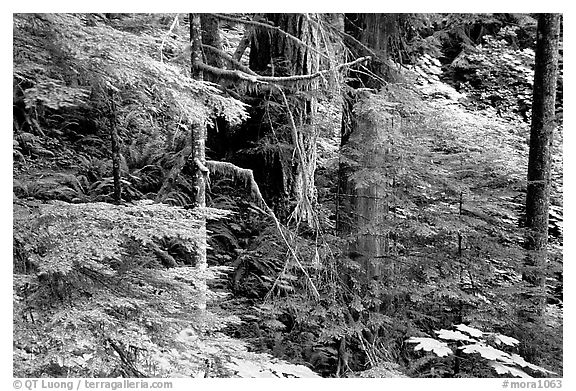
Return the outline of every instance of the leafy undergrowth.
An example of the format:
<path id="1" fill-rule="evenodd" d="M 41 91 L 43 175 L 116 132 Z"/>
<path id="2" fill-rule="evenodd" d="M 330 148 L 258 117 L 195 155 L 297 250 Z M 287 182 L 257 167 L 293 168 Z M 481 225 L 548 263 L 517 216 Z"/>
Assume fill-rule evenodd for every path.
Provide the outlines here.
<path id="1" fill-rule="evenodd" d="M 356 115 L 378 131 L 377 137 L 339 154 L 341 108 L 322 103 L 317 177 L 319 233 L 294 224 L 279 231 L 267 214 L 242 189 L 245 184 L 214 176 L 208 196 L 209 235 L 209 274 L 198 274 L 189 258 L 198 239 L 198 215 L 188 210 L 193 192 L 189 168 L 185 167 L 165 201 L 174 207 L 141 200 L 154 199 L 168 170 L 184 150 L 191 127 L 220 118 L 235 126 L 247 117 L 243 103 L 224 96 L 212 85 L 191 80 L 181 54 L 187 31 L 166 35 L 172 18 L 143 15 L 110 20 L 100 15 L 15 15 L 14 98 L 14 372 L 15 376 L 127 376 L 354 377 L 456 377 L 510 375 L 506 366 L 529 362 L 562 375 L 562 134 L 555 140 L 551 224 L 551 246 L 544 316 L 530 316 L 529 299 L 540 294 L 522 281 L 524 253 L 522 223 L 527 155 L 526 103 L 532 52 L 515 50 L 499 38 L 487 38 L 482 46 L 464 52 L 451 68 L 462 78 L 458 92 L 440 81 L 439 61 L 427 55 L 416 73 L 404 72 L 405 83 L 387 85 L 381 93 L 362 92 L 355 107 Z M 357 234 L 344 238 L 336 231 L 340 193 L 338 171 L 345 163 L 352 168 L 355 190 L 383 198 L 387 209 L 374 220 L 360 226 L 358 234 L 378 237 L 386 250 L 376 256 L 347 251 Z M 458 354 L 441 357 L 418 350 L 407 341 L 424 341 L 423 348 L 443 345 L 452 325 L 468 325 L 519 341 L 495 357 L 496 366 L 474 365 L 494 351 L 484 347 L 469 351 L 474 359 L 465 364 Z M 121 139 L 124 207 L 111 205 L 112 185 L 108 117 L 114 105 Z M 209 312 L 203 316 L 196 310 L 203 278 L 209 276 Z M 373 156 L 370 166 L 363 164 L 365 156 Z"/>
<path id="2" fill-rule="evenodd" d="M 18 377 L 94 376 L 99 377 L 129 376 L 176 377 L 206 376 L 249 377 L 310 377 L 317 376 L 306 367 L 292 365 L 270 357 L 249 352 L 243 342 L 225 336 L 217 331 L 240 320 L 236 316 L 215 312 L 202 313 L 198 309 L 203 281 L 221 278 L 229 267 L 212 267 L 202 273 L 192 265 L 177 265 L 167 269 L 158 255 L 158 247 L 163 239 L 177 238 L 189 248 L 195 247 L 202 238 L 198 228 L 199 212 L 209 219 L 221 219 L 229 213 L 214 208 L 200 212 L 144 201 L 132 205 L 116 206 L 104 203 L 68 204 L 60 201 L 47 204 L 17 200 L 14 205 L 14 238 L 15 242 L 14 271 L 14 375 Z M 205 298 L 212 302 L 221 301 L 224 294 L 209 290 Z"/>
<path id="3" fill-rule="evenodd" d="M 361 234 L 385 236 L 388 244 L 386 253 L 379 257 L 345 253 L 346 243 L 332 234 L 334 215 L 325 222 L 323 235 L 311 236 L 304 232 L 292 242 L 310 279 L 292 259 L 275 231 L 260 223 L 239 251 L 234 282 L 238 294 L 249 298 L 227 301 L 221 304 L 244 320 L 244 324 L 228 327 L 227 333 L 251 342 L 252 349 L 268 352 L 295 363 L 308 365 L 324 376 L 369 376 L 373 372 L 382 376 L 481 377 L 526 375 L 504 363 L 506 357 L 517 357 L 515 364 L 529 362 L 542 366 L 544 370 L 531 372 L 535 376 L 550 375 L 547 369 L 562 374 L 562 229 L 561 184 L 554 189 L 551 225 L 550 261 L 544 271 L 549 277 L 543 318 L 533 317 L 527 323 L 521 315 L 531 311 L 526 299 L 537 293 L 522 278 L 524 258 L 522 220 L 527 159 L 527 125 L 517 117 L 503 119 L 493 107 L 472 111 L 465 102 L 465 96 L 440 81 L 431 80 L 418 87 L 408 87 L 417 83 L 388 85 L 380 95 L 371 95 L 356 105 L 355 110 L 382 130 L 377 139 L 361 142 L 358 149 L 349 149 L 343 159 L 355 169 L 353 176 L 358 188 L 380 187 L 386 195 L 388 211 L 380 220 L 361 226 Z M 504 359 L 491 365 L 465 365 L 457 354 L 438 362 L 434 354 L 413 351 L 405 342 L 408 337 L 429 338 L 435 331 L 463 323 L 501 335 L 509 335 L 519 341 Z M 322 205 L 331 205 L 338 166 L 329 156 L 323 158 L 319 181 Z M 365 271 L 359 265 L 368 261 L 379 277 L 367 281 Z M 555 142 L 555 161 L 562 161 L 560 136 Z M 362 163 L 363 156 L 373 156 L 373 151 L 381 151 L 368 167 Z M 555 165 L 553 177 L 561 176 L 561 166 Z M 419 76 L 406 72 L 408 80 Z M 311 284 L 320 293 L 316 298 Z"/>
<path id="4" fill-rule="evenodd" d="M 522 341 L 519 350 L 522 355 L 556 371 L 561 371 L 561 315 L 561 296 L 555 294 L 562 289 L 561 226 L 552 220 L 550 261 L 543 272 L 548 276 L 547 305 L 544 319 L 524 323 L 518 315 L 528 309 L 520 303 L 535 292 L 522 280 L 524 252 L 522 248 L 524 233 L 520 226 L 525 195 L 525 169 L 527 162 L 526 126 L 522 121 L 500 118 L 492 107 L 481 111 L 470 111 L 461 104 L 463 96 L 444 84 L 434 81 L 416 89 L 392 84 L 382 95 L 372 97 L 357 108 L 383 130 L 375 144 L 367 143 L 372 148 L 386 151 L 372 163 L 375 168 L 361 168 L 354 173 L 357 187 L 370 186 L 383 188 L 390 212 L 380 221 L 364 225 L 364 234 L 386 233 L 391 246 L 383 260 L 375 259 L 373 263 L 384 271 L 382 290 L 402 303 L 395 311 L 406 315 L 423 334 L 431 335 L 433 329 L 450 327 L 450 322 L 461 322 L 513 336 Z M 479 373 L 449 370 L 443 376 L 487 376 Z M 409 363 L 408 371 L 416 376 L 421 370 L 416 361 Z M 348 156 L 361 156 L 367 152 L 361 149 Z M 553 212 L 561 209 L 561 204 L 553 206 Z M 555 166 L 556 177 L 562 167 Z M 547 346 L 539 352 L 537 346 Z"/>
<path id="5" fill-rule="evenodd" d="M 223 96 L 216 86 L 191 79 L 185 57 L 179 57 L 185 46 L 184 34 L 165 35 L 172 18 L 150 14 L 109 18 L 102 14 L 15 14 L 14 19 L 14 299 L 14 375 L 20 377 L 93 376 L 97 377 L 136 376 L 315 376 L 310 370 L 246 351 L 245 344 L 217 332 L 239 318 L 218 312 L 216 304 L 204 315 L 196 308 L 204 296 L 199 293 L 205 279 L 212 279 L 206 299 L 216 303 L 227 294 L 219 288 L 230 267 L 213 266 L 205 274 L 197 271 L 190 255 L 202 238 L 198 229 L 199 213 L 188 210 L 192 192 L 188 174 L 184 171 L 166 198 L 166 204 L 152 203 L 168 171 L 185 148 L 191 127 L 213 122 L 215 116 L 233 126 L 246 119 L 245 107 L 240 101 Z M 110 124 L 112 115 L 121 139 L 123 206 L 111 205 L 113 184 L 110 156 Z M 230 212 L 209 208 L 203 212 L 217 230 Z M 215 231 L 211 242 L 217 245 L 218 235 Z"/>

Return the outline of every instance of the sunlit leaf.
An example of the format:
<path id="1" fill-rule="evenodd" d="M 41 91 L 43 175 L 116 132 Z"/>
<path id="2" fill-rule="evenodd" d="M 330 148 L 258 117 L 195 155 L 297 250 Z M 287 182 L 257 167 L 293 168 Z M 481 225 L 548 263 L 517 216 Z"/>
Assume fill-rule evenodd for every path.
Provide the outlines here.
<path id="1" fill-rule="evenodd" d="M 489 363 L 496 371 L 497 373 L 502 375 L 507 374 L 511 374 L 512 376 L 524 378 L 530 378 L 532 377 L 520 369 L 508 366 L 495 361 L 493 361 Z"/>
<path id="2" fill-rule="evenodd" d="M 436 339 L 424 337 L 412 337 L 405 341 L 409 343 L 414 343 L 418 344 L 414 348 L 414 350 L 421 350 L 430 351 L 440 357 L 444 357 L 449 355 L 454 352 L 448 347 L 447 343 L 436 340 Z"/>

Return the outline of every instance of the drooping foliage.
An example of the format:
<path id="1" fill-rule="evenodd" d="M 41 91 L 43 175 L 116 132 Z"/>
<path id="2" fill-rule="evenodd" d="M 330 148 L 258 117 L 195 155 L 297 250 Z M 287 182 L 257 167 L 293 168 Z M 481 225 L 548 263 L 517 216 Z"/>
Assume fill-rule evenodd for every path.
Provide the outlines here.
<path id="1" fill-rule="evenodd" d="M 211 218 L 222 218 L 226 213 L 217 210 L 191 211 L 149 202 L 140 202 L 132 206 L 114 206 L 105 203 L 71 204 L 57 202 L 50 204 L 15 204 L 14 219 L 15 261 L 14 267 L 15 375 L 20 376 L 73 376 L 84 375 L 105 377 L 124 376 L 188 376 L 198 371 L 198 363 L 191 360 L 186 346 L 177 338 L 179 333 L 197 323 L 195 311 L 199 285 L 204 278 L 216 278 L 223 270 L 215 268 L 202 275 L 194 268 L 183 265 L 166 269 L 162 258 L 156 255 L 159 240 L 178 238 L 190 249 L 196 247 L 201 240 L 198 213 L 204 213 Z M 223 327 L 225 319 L 212 316 L 206 327 Z"/>
<path id="2" fill-rule="evenodd" d="M 122 145 L 120 151 L 123 156 L 124 190 L 126 200 L 137 199 L 160 187 L 163 167 L 169 168 L 172 161 L 169 155 L 183 148 L 188 139 L 186 132 L 191 126 L 204 125 L 219 117 L 235 126 L 247 117 L 241 102 L 222 96 L 214 86 L 191 79 L 185 67 L 162 61 L 158 48 L 165 38 L 156 30 L 134 33 L 140 23 L 152 23 L 152 18 L 114 24 L 102 16 L 62 14 L 32 15 L 14 15 L 14 100 L 15 150 L 23 162 L 28 157 L 58 153 L 53 163 L 59 166 L 78 168 L 77 175 L 68 179 L 50 178 L 43 181 L 45 189 L 30 189 L 28 182 L 20 183 L 16 190 L 18 194 L 41 196 L 35 193 L 49 190 L 62 200 L 107 200 L 107 192 L 112 186 L 111 174 L 105 157 L 109 156 L 108 115 L 111 109 L 110 91 L 118 109 L 115 115 Z M 168 37 L 173 51 L 183 50 L 184 42 Z M 183 205 L 182 194 L 176 194 L 174 201 Z"/>

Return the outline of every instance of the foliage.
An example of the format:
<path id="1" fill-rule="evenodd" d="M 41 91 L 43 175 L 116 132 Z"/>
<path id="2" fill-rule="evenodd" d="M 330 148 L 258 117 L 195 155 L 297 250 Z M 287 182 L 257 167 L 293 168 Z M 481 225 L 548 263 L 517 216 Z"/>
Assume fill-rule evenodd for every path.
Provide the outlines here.
<path id="1" fill-rule="evenodd" d="M 551 374 L 527 360 L 560 372 L 562 356 L 562 138 L 555 139 L 551 231 L 554 238 L 550 261 L 543 272 L 549 277 L 546 292 L 537 292 L 522 281 L 523 231 L 518 228 L 523 208 L 527 151 L 525 136 L 529 115 L 533 32 L 529 15 L 491 14 L 405 14 L 388 16 L 384 23 L 391 58 L 411 66 L 398 66 L 399 83 L 386 82 L 381 92 L 342 84 L 369 69 L 358 65 L 342 78 L 338 72 L 323 73 L 319 80 L 285 81 L 281 90 L 268 84 L 210 78 L 219 85 L 190 79 L 186 17 L 163 14 L 18 14 L 14 16 L 14 342 L 14 371 L 17 376 L 200 376 L 301 377 L 322 376 L 475 376 Z M 213 158 L 207 201 L 214 209 L 188 211 L 195 190 L 192 185 L 193 164 L 185 164 L 163 204 L 152 204 L 167 172 L 185 153 L 193 126 L 208 124 L 207 154 Z M 342 63 L 341 50 L 350 37 L 335 31 L 330 16 L 306 17 L 312 41 L 296 44 L 290 33 L 260 25 L 266 37 L 282 36 L 296 52 L 320 50 L 318 67 L 328 69 Z M 309 159 L 313 225 L 293 219 L 279 229 L 255 198 L 254 177 L 267 201 L 286 217 L 299 201 L 298 145 Z M 260 15 L 219 16 L 224 53 L 233 55 L 243 33 L 254 33 Z M 110 205 L 113 185 L 109 133 L 115 125 L 121 137 L 123 206 Z M 199 216 L 215 217 L 208 222 L 209 272 L 200 275 L 190 257 L 200 237 L 197 230 Z M 292 74 L 291 65 L 315 61 L 280 55 L 261 72 L 272 77 Z M 209 285 L 213 306 L 203 319 L 195 309 L 203 278 L 212 278 Z M 376 237 L 382 250 L 375 254 L 350 251 L 359 237 Z M 340 129 L 348 114 L 360 136 L 345 143 Z M 378 198 L 364 222 L 351 212 L 369 198 Z M 539 321 L 527 299 L 542 294 L 547 303 Z M 243 54 L 239 65 L 247 67 L 250 55 Z M 237 166 L 255 169 L 251 178 L 245 168 L 239 176 Z M 350 188 L 342 189 L 342 176 L 348 176 Z M 343 109 L 343 95 L 355 104 Z M 228 61 L 224 72 L 239 67 Z M 529 322 L 520 322 L 520 314 L 528 314 Z"/>
<path id="2" fill-rule="evenodd" d="M 427 351 L 431 351 L 439 357 L 444 357 L 455 354 L 448 346 L 448 343 L 457 346 L 457 349 L 468 355 L 473 355 L 477 354 L 485 360 L 484 364 L 493 368 L 497 374 L 508 376 L 509 375 L 520 377 L 532 377 L 520 368 L 528 368 L 530 371 L 550 375 L 556 374 L 555 373 L 525 361 L 522 357 L 514 353 L 510 353 L 494 347 L 495 346 L 510 350 L 520 344 L 517 339 L 497 333 L 485 333 L 479 330 L 463 324 L 454 326 L 458 331 L 447 330 L 443 329 L 435 332 L 438 336 L 438 338 L 449 342 L 443 342 L 433 338 L 423 337 L 412 337 L 405 341 L 411 343 L 416 343 L 415 350 L 423 349 Z M 476 362 L 467 365 L 472 365 L 477 366 Z"/>
<path id="3" fill-rule="evenodd" d="M 151 250 L 157 240 L 167 237 L 180 239 L 190 248 L 200 239 L 198 228 L 199 212 L 210 218 L 221 218 L 226 213 L 210 209 L 203 212 L 192 211 L 146 202 L 139 202 L 132 206 L 117 206 L 101 203 L 71 205 L 60 201 L 47 204 L 15 204 L 14 236 L 19 263 L 15 267 L 14 309 L 15 331 L 15 375 L 20 376 L 61 376 L 84 375 L 112 377 L 119 374 L 134 376 L 143 374 L 170 375 L 191 375 L 194 371 L 195 363 L 188 360 L 185 347 L 175 338 L 181 330 L 192 326 L 200 331 L 202 327 L 219 328 L 227 322 L 226 318 L 209 315 L 204 326 L 193 308 L 202 278 L 215 278 L 222 274 L 223 268 L 213 268 L 203 275 L 191 267 L 182 266 L 165 269 Z M 215 300 L 220 294 L 212 293 L 210 297 Z M 175 349 L 169 356 L 163 352 Z"/>
<path id="4" fill-rule="evenodd" d="M 171 161 L 159 159 L 184 147 L 177 142 L 187 138 L 191 126 L 205 126 L 218 117 L 234 126 L 246 119 L 245 105 L 235 99 L 224 97 L 214 85 L 193 80 L 184 64 L 163 62 L 158 56 L 158 49 L 163 38 L 157 28 L 151 31 L 130 29 L 125 23 L 116 23 L 99 14 L 15 14 L 14 19 L 14 152 L 18 162 L 32 164 L 25 167 L 19 164 L 16 168 L 33 174 L 40 164 L 67 169 L 78 168 L 77 180 L 81 186 L 56 183 L 47 191 L 59 193 L 58 198 L 67 201 L 109 201 L 112 181 L 111 167 L 101 160 L 110 155 L 109 138 L 109 117 L 113 113 L 122 141 L 121 152 L 124 156 L 125 195 L 128 200 L 138 199 L 160 187 L 164 168 Z M 46 199 L 53 195 L 27 191 L 30 186 L 37 187 L 38 178 L 32 178 L 31 184 L 23 183 L 21 194 Z M 170 43 L 182 51 L 185 43 L 176 39 Z M 55 158 L 48 162 L 38 160 L 47 155 Z M 61 185 L 72 188 L 64 191 Z"/>
<path id="5" fill-rule="evenodd" d="M 388 247 L 381 257 L 371 258 L 368 268 L 376 268 L 378 277 L 372 280 L 364 268 L 368 255 L 341 252 L 319 251 L 319 266 L 314 266 L 315 252 L 323 242 L 329 248 L 345 248 L 345 243 L 325 234 L 322 240 L 299 240 L 297 247 L 321 293 L 320 301 L 309 301 L 305 284 L 294 281 L 290 290 L 269 296 L 272 304 L 254 314 L 259 332 L 252 339 L 257 347 L 263 343 L 279 357 L 290 357 L 308 362 L 320 373 L 333 376 L 335 367 L 341 355 L 337 347 L 343 337 L 347 342 L 347 350 L 354 353 L 347 362 L 353 372 L 367 366 L 377 367 L 386 362 L 403 362 L 412 376 L 493 376 L 490 366 L 477 371 L 473 365 L 461 365 L 456 375 L 453 367 L 445 363 L 436 365 L 426 356 L 419 358 L 407 351 L 404 342 L 406 336 L 447 328 L 457 322 L 470 321 L 492 330 L 509 333 L 522 341 L 519 346 L 521 353 L 539 362 L 558 369 L 558 357 L 550 349 L 550 355 L 536 355 L 527 347 L 536 343 L 512 315 L 528 309 L 520 305 L 531 289 L 521 281 L 523 251 L 521 247 L 523 238 L 518 229 L 519 213 L 523 197 L 526 148 L 523 137 L 510 128 L 526 128 L 516 120 L 495 119 L 494 112 L 471 112 L 456 104 L 461 95 L 438 81 L 415 88 L 392 84 L 378 95 L 371 95 L 359 101 L 355 107 L 356 114 L 377 129 L 386 129 L 372 138 L 365 138 L 343 150 L 342 161 L 354 168 L 353 180 L 357 190 L 380 188 L 388 208 L 378 221 L 359 226 L 359 234 L 380 235 Z M 542 329 L 543 325 L 533 324 L 531 332 L 546 334 L 554 347 L 559 343 L 558 329 Z M 445 342 L 430 339 L 420 341 L 422 348 L 450 353 Z M 461 335 L 447 330 L 440 335 L 448 339 Z M 262 232 L 267 237 L 257 243 L 274 242 L 273 236 Z M 282 259 L 284 253 L 278 248 L 276 259 Z M 409 73 L 404 76 L 409 80 L 416 76 Z M 265 260 L 274 253 L 267 250 Z M 304 340 L 302 334 L 313 335 Z M 268 269 L 263 275 L 274 273 Z M 498 372 L 504 370 L 498 363 Z"/>

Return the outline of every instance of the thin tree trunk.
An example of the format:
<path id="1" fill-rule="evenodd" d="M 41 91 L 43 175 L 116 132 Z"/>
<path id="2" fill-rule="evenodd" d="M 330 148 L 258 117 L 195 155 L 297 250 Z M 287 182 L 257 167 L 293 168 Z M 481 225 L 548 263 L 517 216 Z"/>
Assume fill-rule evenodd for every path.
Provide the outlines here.
<path id="1" fill-rule="evenodd" d="M 192 152 L 190 156 L 194 169 L 192 183 L 194 190 L 194 208 L 200 211 L 200 240 L 193 255 L 195 263 L 199 273 L 204 274 L 207 269 L 207 244 L 206 221 L 202 214 L 202 210 L 206 205 L 205 195 L 206 185 L 206 163 L 205 150 L 206 128 L 205 124 L 198 124 L 193 126 L 191 133 L 191 140 Z M 190 14 L 190 31 L 192 75 L 197 80 L 203 80 L 202 70 L 195 66 L 202 62 L 202 52 L 201 54 L 202 41 L 200 17 L 198 14 Z M 204 313 L 207 302 L 207 285 L 204 277 L 202 277 L 202 284 L 199 289 L 200 293 L 198 307 Z"/>
<path id="2" fill-rule="evenodd" d="M 544 288 L 545 277 L 542 269 L 545 265 L 547 257 L 549 207 L 551 162 L 551 148 L 555 123 L 555 104 L 558 68 L 558 50 L 560 14 L 540 14 L 538 20 L 533 97 L 530 144 L 528 168 L 528 177 L 526 207 L 526 221 L 527 231 L 525 245 L 528 252 L 526 263 L 527 269 L 522 278 L 534 285 Z M 544 305 L 541 297 L 539 305 Z"/>
<path id="3" fill-rule="evenodd" d="M 233 55 L 234 60 L 240 61 L 246 50 L 250 45 L 251 36 L 252 34 L 252 30 L 250 26 L 246 26 L 245 31 L 241 40 Z"/>
<path id="4" fill-rule="evenodd" d="M 189 14 L 190 26 L 190 33 L 191 55 L 191 74 L 193 79 L 199 80 L 203 80 L 203 73 L 201 68 L 195 65 L 202 63 L 202 44 L 201 25 L 200 18 L 199 14 Z"/>
<path id="5" fill-rule="evenodd" d="M 113 90 L 109 90 L 110 111 L 109 116 L 110 126 L 112 161 L 113 177 L 114 189 L 113 196 L 115 204 L 121 204 L 122 198 L 121 175 L 121 166 L 120 143 L 119 135 L 117 130 L 116 109 Z"/>

